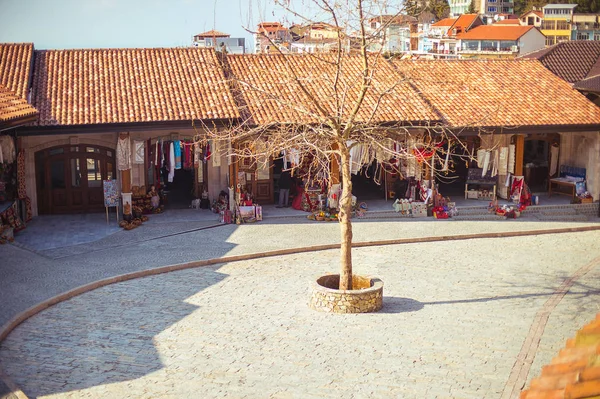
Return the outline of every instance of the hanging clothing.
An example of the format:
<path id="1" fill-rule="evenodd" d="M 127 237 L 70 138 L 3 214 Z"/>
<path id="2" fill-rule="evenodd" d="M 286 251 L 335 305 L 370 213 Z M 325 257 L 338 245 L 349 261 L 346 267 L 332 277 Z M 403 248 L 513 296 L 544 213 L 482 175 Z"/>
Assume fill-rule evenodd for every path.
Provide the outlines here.
<path id="1" fill-rule="evenodd" d="M 213 167 L 220 167 L 221 165 L 220 142 L 216 140 L 212 140 L 213 148 L 213 152 L 212 159 Z M 259 152 L 263 152 L 265 150 L 261 149 L 257 151 Z M 257 143 L 258 147 L 259 146 L 263 143 L 259 144 Z M 265 145 L 265 149 L 266 151 L 266 147 Z M 263 158 L 265 157 L 260 157 Z"/>
<path id="2" fill-rule="evenodd" d="M 175 152 L 175 146 L 173 142 L 171 142 L 169 146 L 169 163 L 168 168 L 169 172 L 168 177 L 168 182 L 173 182 L 174 175 L 176 167 Z"/>
<path id="3" fill-rule="evenodd" d="M 119 138 L 117 144 L 116 152 L 117 154 L 117 170 L 127 170 L 131 169 L 131 158 L 130 141 L 129 137 L 123 139 Z"/>
<path id="4" fill-rule="evenodd" d="M 182 167 L 182 162 L 181 155 L 182 157 L 181 145 L 181 141 L 177 140 L 173 142 L 174 148 L 175 169 L 181 169 Z"/>
<path id="5" fill-rule="evenodd" d="M 559 146 L 557 145 L 552 145 L 550 148 L 550 163 L 549 174 L 552 178 L 557 172 L 559 155 Z"/>

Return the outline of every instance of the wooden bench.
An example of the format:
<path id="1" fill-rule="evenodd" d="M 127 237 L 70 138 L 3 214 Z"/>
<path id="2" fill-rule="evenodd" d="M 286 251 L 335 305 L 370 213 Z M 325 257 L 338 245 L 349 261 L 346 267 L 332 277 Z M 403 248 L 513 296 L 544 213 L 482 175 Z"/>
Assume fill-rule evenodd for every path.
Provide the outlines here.
<path id="1" fill-rule="evenodd" d="M 565 165 L 561 165 L 559 169 L 559 177 L 549 179 L 549 196 L 552 196 L 553 192 L 553 184 L 557 188 L 562 187 L 566 187 L 569 192 L 559 191 L 554 191 L 558 194 L 567 195 L 573 198 L 577 195 L 577 183 L 581 182 L 585 183 L 586 175 L 586 169 Z"/>

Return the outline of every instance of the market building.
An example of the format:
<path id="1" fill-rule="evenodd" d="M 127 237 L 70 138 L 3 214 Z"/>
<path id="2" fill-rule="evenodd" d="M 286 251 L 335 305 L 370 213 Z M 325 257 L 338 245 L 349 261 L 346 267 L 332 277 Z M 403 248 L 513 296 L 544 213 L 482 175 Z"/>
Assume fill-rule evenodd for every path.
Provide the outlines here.
<path id="1" fill-rule="evenodd" d="M 16 139 L 17 148 L 25 152 L 25 181 L 34 214 L 83 213 L 104 210 L 102 180 L 116 180 L 123 197 L 121 203 L 135 206 L 136 197 L 144 197 L 152 185 L 165 189 L 164 201 L 188 201 L 205 191 L 214 197 L 226 186 L 227 160 L 218 149 L 194 146 L 194 138 L 202 137 L 203 126 L 225 126 L 240 115 L 228 88 L 216 51 L 212 49 L 189 48 L 155 49 L 49 50 L 36 51 L 31 44 L 1 45 L 3 53 L 3 70 L 20 71 L 18 87 L 30 96 L 32 106 L 39 111 L 39 118 L 33 123 L 10 132 Z M 174 150 L 181 153 L 174 167 L 166 164 Z M 210 160 L 206 151 L 212 151 Z"/>
<path id="2" fill-rule="evenodd" d="M 335 55 L 220 55 L 211 48 L 61 50 L 35 51 L 32 44 L 1 45 L 0 82 L 25 101 L 26 97 L 39 115 L 1 134 L 12 139 L 18 152 L 23 151 L 23 171 L 25 188 L 32 215 L 103 211 L 104 205 L 103 181 L 115 180 L 122 195 L 120 205 L 145 206 L 138 201 L 153 188 L 163 191 L 161 202 L 173 204 L 179 200 L 188 207 L 190 200 L 206 194 L 212 201 L 223 191 L 240 183 L 259 204 L 274 203 L 278 193 L 278 180 L 287 158 L 269 160 L 265 163 L 236 163 L 206 135 L 204 129 L 305 123 L 312 112 L 306 95 L 289 85 L 290 76 L 300 76 L 311 92 L 326 104 L 331 95 L 331 76 L 335 76 L 335 63 L 325 60 Z M 403 131 L 419 136 L 442 128 L 452 132 L 456 140 L 441 144 L 440 152 L 458 144 L 480 158 L 480 165 L 449 160 L 449 171 L 460 177 L 451 195 L 467 196 L 469 168 L 488 169 L 498 197 L 510 199 L 513 176 L 523 177 L 526 184 L 538 191 L 569 189 L 563 183 L 552 187 L 551 180 L 573 173 L 587 182 L 586 190 L 597 200 L 600 196 L 600 109 L 536 60 L 450 60 L 424 61 L 394 60 L 379 63 L 373 81 L 375 85 L 358 120 L 398 127 L 396 134 L 391 128 L 389 145 L 410 147 L 412 143 L 400 137 Z M 425 156 L 400 165 L 400 174 L 375 165 L 368 173 L 355 169 L 356 189 L 374 190 L 387 199 L 398 179 L 427 180 L 431 169 Z M 361 67 L 358 56 L 345 55 L 342 80 L 351 88 Z M 383 92 L 386 101 L 377 100 Z"/>

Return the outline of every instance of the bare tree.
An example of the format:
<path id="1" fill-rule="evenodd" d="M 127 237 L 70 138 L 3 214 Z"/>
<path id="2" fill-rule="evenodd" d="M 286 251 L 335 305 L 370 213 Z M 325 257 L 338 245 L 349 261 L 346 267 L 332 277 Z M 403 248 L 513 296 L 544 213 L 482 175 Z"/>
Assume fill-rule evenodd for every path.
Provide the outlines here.
<path id="1" fill-rule="evenodd" d="M 400 16 L 400 10 L 393 10 L 387 0 L 311 0 L 309 9 L 316 10 L 313 16 L 299 11 L 290 1 L 274 0 L 279 7 L 303 23 L 328 22 L 337 32 L 335 50 L 325 53 L 295 54 L 285 51 L 266 55 L 227 55 L 222 57 L 224 71 L 241 112 L 241 119 L 227 128 L 204 127 L 208 138 L 222 142 L 221 148 L 229 148 L 228 154 L 235 161 L 246 159 L 261 164 L 280 157 L 282 153 L 294 160 L 288 169 L 296 170 L 302 165 L 307 171 L 307 178 L 331 186 L 341 177 L 342 194 L 339 203 L 339 218 L 341 236 L 340 289 L 352 289 L 352 172 L 375 161 L 399 171 L 401 161 L 427 166 L 430 178 L 446 173 L 449 153 L 462 144 L 451 131 L 443 127 L 442 118 L 411 83 L 410 68 L 399 69 L 380 52 L 369 52 L 372 43 L 379 43 L 387 26 L 395 18 L 389 18 L 377 26 L 370 25 L 372 20 L 384 14 Z M 347 46 L 350 38 L 353 45 Z"/>

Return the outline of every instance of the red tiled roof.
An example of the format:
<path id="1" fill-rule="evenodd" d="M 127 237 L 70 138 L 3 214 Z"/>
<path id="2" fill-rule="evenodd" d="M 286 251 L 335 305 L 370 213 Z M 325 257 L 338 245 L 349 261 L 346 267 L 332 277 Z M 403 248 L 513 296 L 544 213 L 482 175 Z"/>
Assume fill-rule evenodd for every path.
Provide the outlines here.
<path id="1" fill-rule="evenodd" d="M 23 120 L 29 121 L 31 117 L 35 117 L 38 113 L 36 109 L 29 105 L 26 100 L 18 96 L 13 92 L 0 83 L 0 127 L 6 127 L 6 125 Z"/>
<path id="2" fill-rule="evenodd" d="M 600 392 L 600 312 L 593 321 L 578 331 L 575 337 L 567 340 L 566 345 L 552 361 L 551 364 L 547 365 L 542 368 L 541 376 L 532 380 L 529 388 L 520 393 L 520 399 L 572 399 L 599 398 Z"/>
<path id="3" fill-rule="evenodd" d="M 596 76 L 584 79 L 575 83 L 573 86 L 575 89 L 588 92 L 600 93 L 600 76 Z"/>
<path id="4" fill-rule="evenodd" d="M 191 48 L 153 48 L 149 49 L 109 49 L 53 50 L 36 51 L 33 81 L 32 105 L 40 111 L 39 125 L 66 125 L 168 121 L 182 121 L 196 119 L 224 119 L 237 118 L 239 114 L 227 85 L 217 55 L 213 49 Z"/>
<path id="5" fill-rule="evenodd" d="M 216 30 L 211 30 L 206 32 L 195 35 L 195 37 L 211 38 L 216 37 L 230 37 L 230 35 L 226 33 L 221 32 Z"/>
<path id="6" fill-rule="evenodd" d="M 600 57 L 600 42 L 596 41 L 570 41 L 557 44 L 551 47 L 525 55 L 524 58 L 530 58 L 537 59 L 547 68 L 555 74 L 568 82 L 573 83 L 577 82 L 587 77 L 594 76 L 599 70 L 597 64 Z"/>
<path id="7" fill-rule="evenodd" d="M 589 125 L 600 124 L 600 109 L 567 83 L 550 72 L 539 62 L 532 60 L 439 60 L 433 61 L 419 60 L 417 61 L 393 61 L 398 68 L 430 102 L 433 107 L 441 114 L 450 126 L 504 126 L 508 127 L 534 125 Z"/>
<path id="8" fill-rule="evenodd" d="M 500 26 L 493 24 L 495 25 L 483 25 L 475 27 L 466 32 L 455 36 L 459 39 L 464 40 L 498 40 L 515 41 L 531 30 L 536 28 L 533 26 L 516 26 L 510 25 Z"/>
<path id="9" fill-rule="evenodd" d="M 520 25 L 520 21 L 517 19 L 504 19 L 495 23 L 494 25 Z"/>
<path id="10" fill-rule="evenodd" d="M 317 117 L 317 110 L 306 94 L 302 92 L 294 79 L 295 72 L 311 95 L 330 113 L 335 114 L 339 108 L 335 106 L 335 92 L 332 87 L 336 74 L 335 55 L 323 55 L 317 56 L 305 54 L 293 55 L 266 54 L 264 55 L 229 55 L 227 58 L 232 74 L 236 81 L 236 97 L 239 101 L 244 117 L 252 116 L 253 123 L 258 124 L 312 122 L 320 122 L 325 119 Z M 377 62 L 371 88 L 358 114 L 357 121 L 390 122 L 403 122 L 436 121 L 440 118 L 408 84 L 400 81 L 400 77 L 390 63 L 381 58 L 372 57 L 370 62 Z M 340 101 L 347 101 L 347 105 L 342 110 L 342 117 L 346 117 L 350 112 L 360 86 L 362 69 L 360 56 L 345 55 L 342 60 L 343 64 L 339 84 Z M 383 94 L 380 103 L 377 99 Z"/>
<path id="11" fill-rule="evenodd" d="M 478 20 L 480 21 L 478 14 L 463 14 L 457 18 L 455 22 L 451 26 L 448 33 L 453 35 L 453 30 L 456 30 L 457 33 L 461 33 L 469 30 Z"/>
<path id="12" fill-rule="evenodd" d="M 543 18 L 543 12 L 541 11 L 535 11 L 531 10 L 533 11 L 529 11 L 521 15 L 519 18 L 522 18 L 532 13 L 541 18 Z"/>
<path id="13" fill-rule="evenodd" d="M 26 99 L 29 87 L 29 81 L 34 48 L 32 43 L 19 43 L 17 44 L 0 44 L 0 83 L 20 97 Z"/>
<path id="14" fill-rule="evenodd" d="M 269 32 L 286 31 L 287 29 L 281 23 L 277 22 L 262 22 L 258 24 L 258 33 Z"/>
<path id="15" fill-rule="evenodd" d="M 432 27 L 449 27 L 453 25 L 456 21 L 459 18 L 445 18 L 433 24 L 432 23 Z"/>

